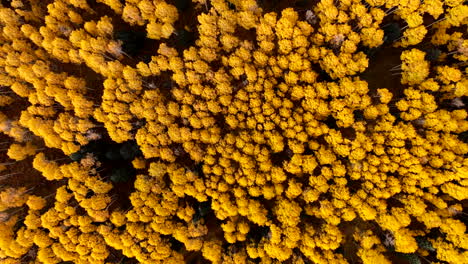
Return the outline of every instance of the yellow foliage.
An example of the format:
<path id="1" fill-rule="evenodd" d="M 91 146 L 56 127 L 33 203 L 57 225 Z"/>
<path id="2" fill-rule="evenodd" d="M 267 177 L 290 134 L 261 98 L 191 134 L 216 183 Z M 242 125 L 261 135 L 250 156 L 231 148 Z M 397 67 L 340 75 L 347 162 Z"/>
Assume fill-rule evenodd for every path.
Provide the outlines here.
<path id="1" fill-rule="evenodd" d="M 12 144 L 8 150 L 7 154 L 10 158 L 18 161 L 23 160 L 28 156 L 33 156 L 36 152 L 36 147 L 29 142 L 24 145 L 25 146 L 18 144 Z"/>
<path id="2" fill-rule="evenodd" d="M 124 257 L 140 263 L 183 263 L 192 258 L 185 251 L 197 251 L 209 263 L 347 263 L 354 254 L 364 263 L 389 263 L 394 251 L 433 262 L 466 263 L 466 227 L 458 218 L 465 213 L 468 181 L 466 101 L 468 82 L 466 77 L 468 5 L 462 0 L 390 1 L 319 0 L 299 11 L 284 1 L 279 12 L 276 4 L 252 0 L 197 0 L 184 8 L 182 1 L 118 0 L 98 0 L 100 6 L 86 0 L 16 1 L 0 6 L 0 107 L 0 131 L 15 142 L 4 144 L 5 156 L 16 161 L 0 163 L 5 188 L 0 191 L 0 258 L 2 263 L 112 263 Z M 30 166 L 42 173 L 43 178 L 28 179 Z M 387 67 L 400 57 L 401 65 Z M 31 165 L 27 157 L 35 155 Z M 186 250 L 177 250 L 180 242 Z"/>

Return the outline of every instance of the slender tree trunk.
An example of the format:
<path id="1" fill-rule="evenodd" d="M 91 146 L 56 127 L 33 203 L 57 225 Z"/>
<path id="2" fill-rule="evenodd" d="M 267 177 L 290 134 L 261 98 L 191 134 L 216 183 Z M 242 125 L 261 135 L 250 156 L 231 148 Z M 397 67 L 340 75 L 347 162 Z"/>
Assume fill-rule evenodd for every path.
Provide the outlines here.
<path id="1" fill-rule="evenodd" d="M 16 172 L 14 173 L 7 174 L 3 175 L 0 175 L 0 180 L 6 179 L 14 175 L 17 175 L 22 173 Z"/>

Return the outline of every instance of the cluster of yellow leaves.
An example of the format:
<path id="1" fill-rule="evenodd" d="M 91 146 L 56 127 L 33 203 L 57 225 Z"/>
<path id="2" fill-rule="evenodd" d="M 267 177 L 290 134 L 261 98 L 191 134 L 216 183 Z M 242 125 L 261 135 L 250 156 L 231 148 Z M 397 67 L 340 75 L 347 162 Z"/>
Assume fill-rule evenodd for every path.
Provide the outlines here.
<path id="1" fill-rule="evenodd" d="M 26 157 L 31 156 L 36 154 L 36 148 L 32 143 L 28 142 L 25 145 L 15 144 L 10 145 L 10 146 L 7 153 L 8 157 L 17 161 L 24 160 Z"/>

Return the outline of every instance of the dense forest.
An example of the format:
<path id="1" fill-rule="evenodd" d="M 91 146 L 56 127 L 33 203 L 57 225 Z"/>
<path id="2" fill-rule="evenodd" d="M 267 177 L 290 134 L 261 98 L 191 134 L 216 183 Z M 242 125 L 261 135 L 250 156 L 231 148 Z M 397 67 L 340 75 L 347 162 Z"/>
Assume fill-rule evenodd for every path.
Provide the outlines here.
<path id="1" fill-rule="evenodd" d="M 467 117 L 468 89 L 468 1 L 455 0 L 75 0 L 1 0 L 0 9 L 0 264 L 122 264 L 126 263 L 305 264 L 468 263 L 468 121 Z"/>

